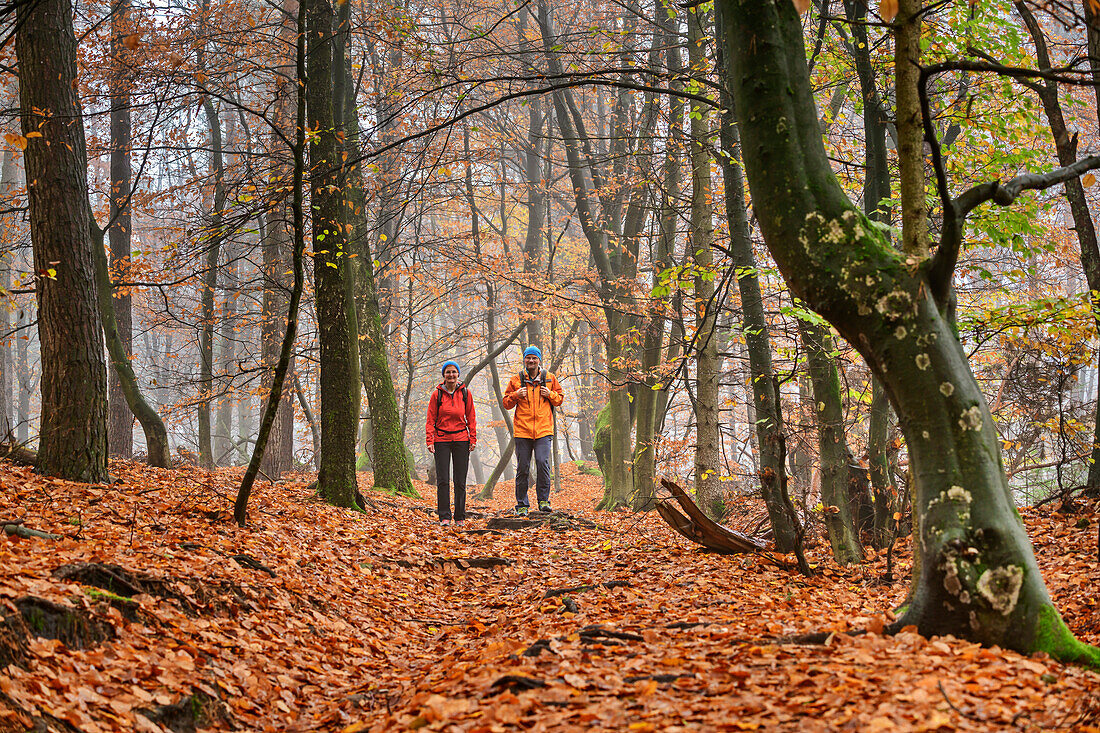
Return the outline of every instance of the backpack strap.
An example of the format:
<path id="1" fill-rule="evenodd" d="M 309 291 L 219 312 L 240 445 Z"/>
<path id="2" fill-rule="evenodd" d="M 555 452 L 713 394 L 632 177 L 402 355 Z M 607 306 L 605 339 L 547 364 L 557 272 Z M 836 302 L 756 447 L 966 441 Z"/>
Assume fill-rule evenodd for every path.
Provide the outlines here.
<path id="1" fill-rule="evenodd" d="M 450 434 L 454 434 L 464 432 L 468 429 L 468 426 L 461 430 L 451 431 L 443 430 L 438 427 L 439 417 L 439 411 L 441 407 L 445 390 L 442 383 L 436 387 L 437 403 L 437 411 L 435 427 L 437 433 Z M 465 420 L 465 410 L 467 403 L 467 389 L 465 384 L 460 382 L 456 388 L 456 392 L 460 391 L 463 399 L 464 412 L 463 416 Z"/>

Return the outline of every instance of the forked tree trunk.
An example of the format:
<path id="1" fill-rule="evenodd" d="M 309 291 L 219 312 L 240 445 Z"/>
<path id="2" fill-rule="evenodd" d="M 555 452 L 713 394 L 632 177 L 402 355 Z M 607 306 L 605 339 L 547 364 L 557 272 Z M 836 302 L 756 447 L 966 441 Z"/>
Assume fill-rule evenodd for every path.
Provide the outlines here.
<path id="1" fill-rule="evenodd" d="M 800 19 L 792 3 L 781 0 L 721 0 L 718 4 L 729 61 L 727 80 L 732 90 L 741 127 L 745 166 L 764 238 L 792 292 L 828 319 L 862 355 L 883 383 L 906 434 L 914 483 L 914 510 L 921 541 L 916 561 L 921 571 L 909 605 L 894 626 L 915 625 L 923 635 L 948 634 L 1027 653 L 1043 650 L 1060 660 L 1100 664 L 1100 651 L 1076 641 L 1051 603 L 1006 480 L 992 417 L 953 329 L 932 293 L 943 294 L 942 271 L 901 255 L 846 197 L 834 176 L 822 142 L 807 71 Z"/>
<path id="2" fill-rule="evenodd" d="M 90 236 L 85 139 L 77 92 L 76 41 L 73 28 L 73 11 L 69 0 L 43 0 L 17 6 L 15 41 L 21 79 L 20 106 L 23 136 L 31 134 L 25 153 L 31 239 L 33 247 L 41 361 L 41 417 L 36 469 L 42 473 L 80 482 L 100 483 L 107 480 L 107 397 L 106 368 L 98 306 L 93 245 Z"/>

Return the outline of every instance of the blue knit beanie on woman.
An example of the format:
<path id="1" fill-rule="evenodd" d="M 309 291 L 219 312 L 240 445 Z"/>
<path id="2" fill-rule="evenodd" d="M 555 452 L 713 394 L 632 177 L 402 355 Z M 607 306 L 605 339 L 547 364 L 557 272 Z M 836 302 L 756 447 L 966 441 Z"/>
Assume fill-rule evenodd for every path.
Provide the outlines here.
<path id="1" fill-rule="evenodd" d="M 441 368 L 441 374 L 444 374 L 447 367 L 453 365 L 460 375 L 461 370 L 457 362 L 453 360 L 449 360 L 444 362 Z"/>
<path id="2" fill-rule="evenodd" d="M 542 356 L 541 350 L 537 346 L 531 345 L 526 348 L 523 353 L 524 358 L 531 355 L 537 356 L 541 362 Z"/>

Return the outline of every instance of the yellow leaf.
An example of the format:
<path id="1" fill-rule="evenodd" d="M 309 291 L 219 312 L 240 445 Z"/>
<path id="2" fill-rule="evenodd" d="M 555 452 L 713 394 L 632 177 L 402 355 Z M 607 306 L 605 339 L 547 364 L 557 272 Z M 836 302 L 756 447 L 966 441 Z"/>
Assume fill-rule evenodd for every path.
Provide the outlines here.
<path id="1" fill-rule="evenodd" d="M 21 135 L 10 133 L 6 133 L 4 137 L 7 143 L 18 150 L 25 150 L 27 146 L 27 139 Z"/>
<path id="2" fill-rule="evenodd" d="M 1088 172 L 1082 179 L 1082 185 L 1087 188 L 1092 186 L 1096 182 L 1096 178 L 1094 174 Z"/>
<path id="3" fill-rule="evenodd" d="M 880 0 L 879 5 L 879 14 L 884 21 L 889 22 L 895 18 L 898 12 L 898 0 Z"/>
<path id="4" fill-rule="evenodd" d="M 29 139 L 34 138 L 42 137 L 42 133 L 39 131 L 32 131 L 27 133 L 25 137 Z"/>

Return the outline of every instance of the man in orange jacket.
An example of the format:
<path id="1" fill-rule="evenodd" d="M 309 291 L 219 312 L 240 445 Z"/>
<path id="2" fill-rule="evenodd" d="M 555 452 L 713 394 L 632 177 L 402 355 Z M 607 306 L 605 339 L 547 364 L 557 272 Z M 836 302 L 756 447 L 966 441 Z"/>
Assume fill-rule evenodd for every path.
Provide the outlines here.
<path id="1" fill-rule="evenodd" d="M 514 424 L 515 448 L 517 460 L 515 515 L 527 515 L 529 508 L 528 492 L 530 461 L 533 452 L 536 464 L 536 495 L 540 511 L 550 511 L 550 456 L 554 430 L 553 409 L 563 404 L 563 393 L 556 376 L 541 368 L 542 355 L 539 347 L 529 346 L 524 350 L 524 371 L 511 378 L 503 396 L 504 409 L 515 409 Z"/>

